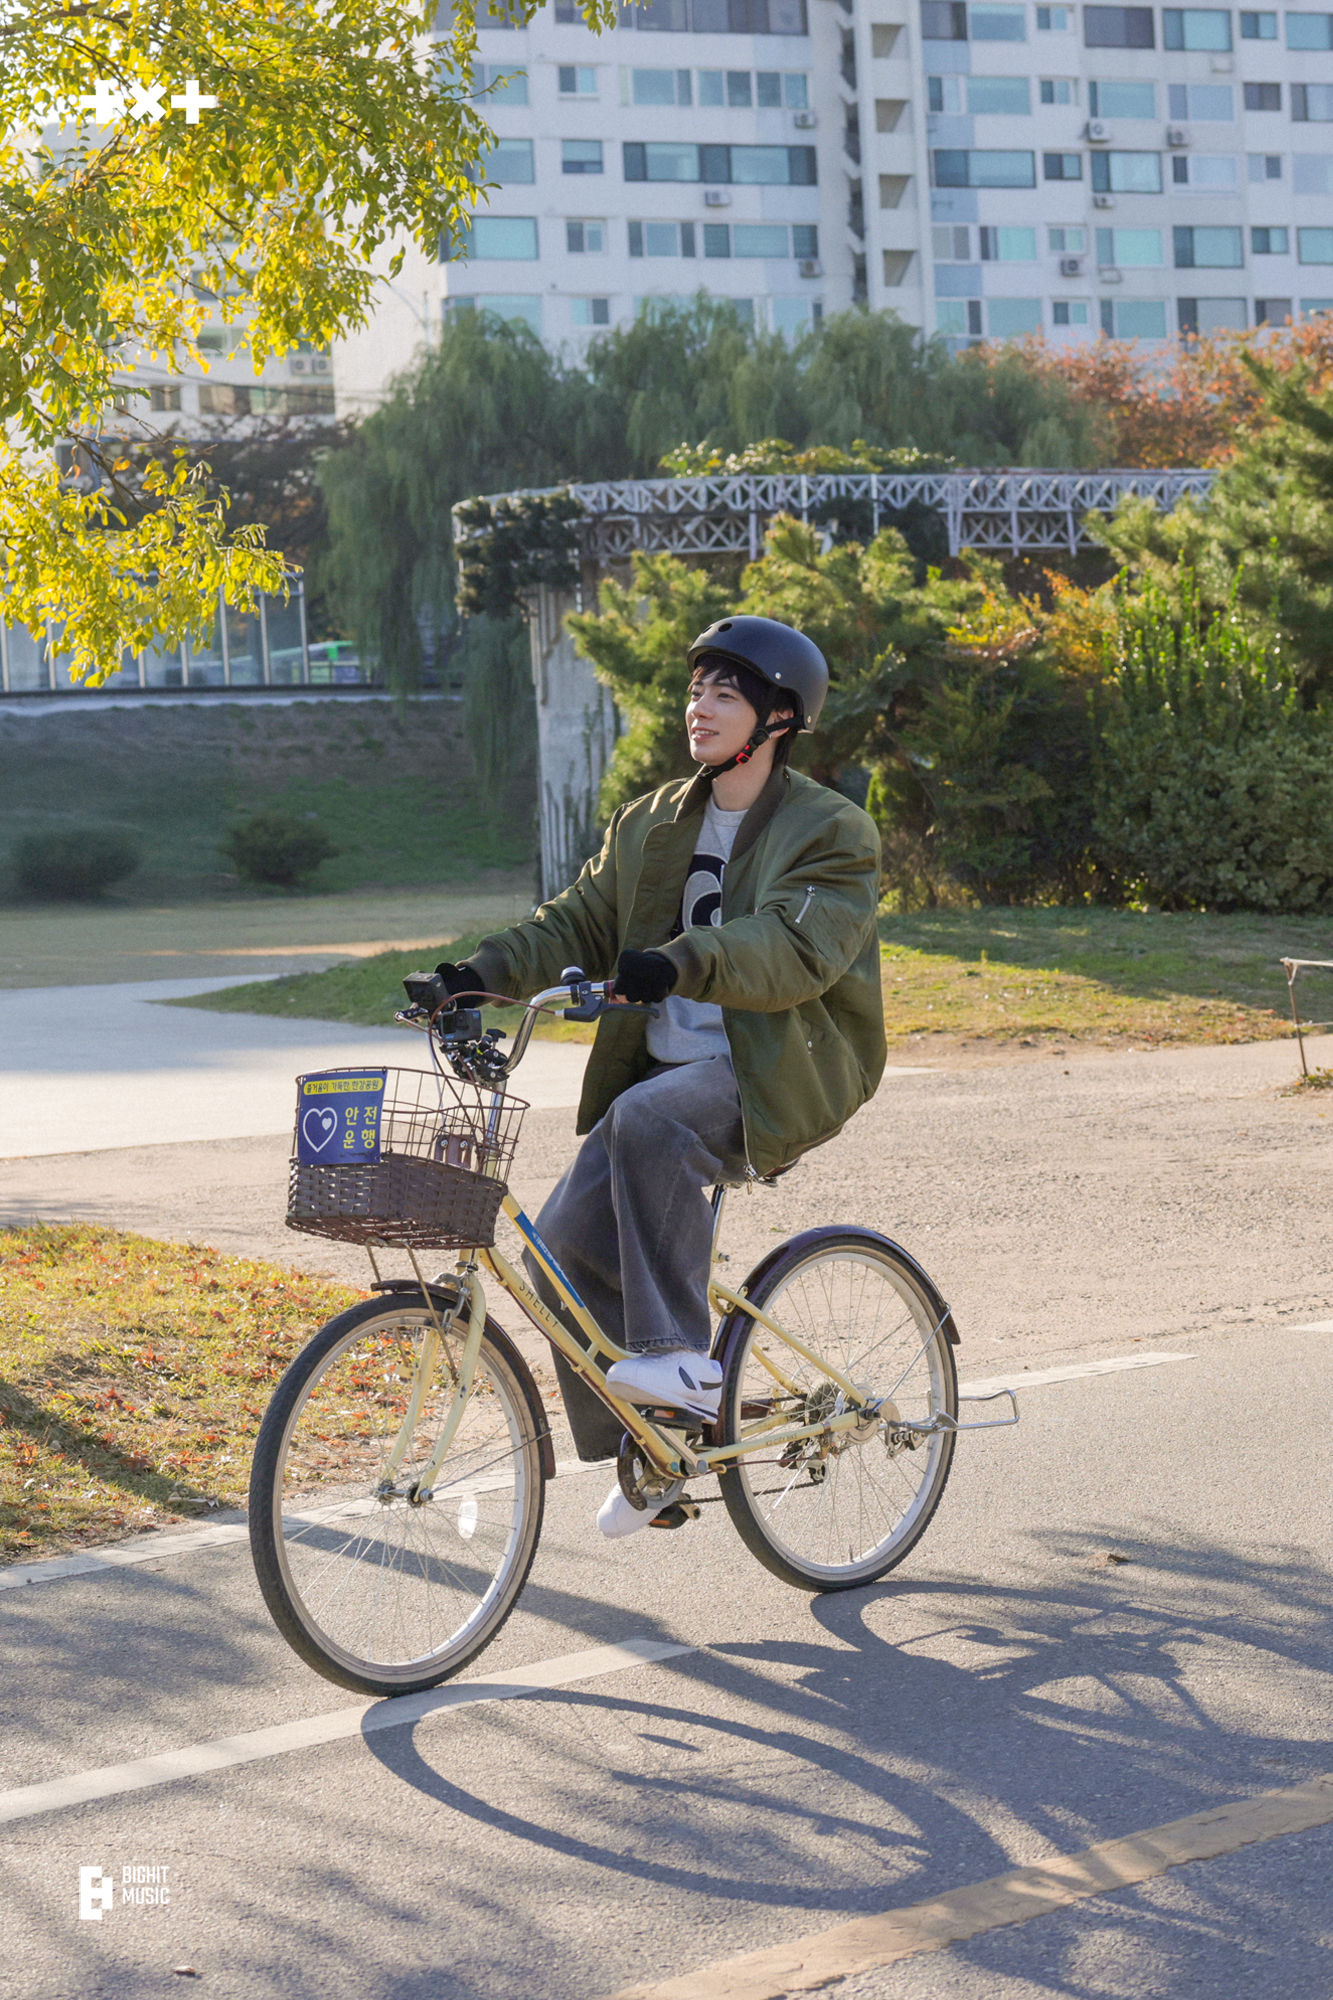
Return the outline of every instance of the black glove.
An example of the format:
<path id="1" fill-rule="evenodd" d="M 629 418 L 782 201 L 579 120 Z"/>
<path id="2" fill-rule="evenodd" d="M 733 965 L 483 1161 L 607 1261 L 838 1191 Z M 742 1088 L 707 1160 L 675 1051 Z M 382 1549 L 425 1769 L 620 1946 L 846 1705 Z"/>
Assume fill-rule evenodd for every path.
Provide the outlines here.
<path id="1" fill-rule="evenodd" d="M 625 950 L 619 956 L 613 990 L 615 994 L 637 1004 L 654 1004 L 663 1000 L 677 984 L 677 967 L 661 952 Z"/>
<path id="2" fill-rule="evenodd" d="M 483 982 L 475 968 L 466 962 L 461 964 L 445 961 L 436 966 L 435 972 L 451 998 L 461 995 L 475 995 L 485 990 Z"/>

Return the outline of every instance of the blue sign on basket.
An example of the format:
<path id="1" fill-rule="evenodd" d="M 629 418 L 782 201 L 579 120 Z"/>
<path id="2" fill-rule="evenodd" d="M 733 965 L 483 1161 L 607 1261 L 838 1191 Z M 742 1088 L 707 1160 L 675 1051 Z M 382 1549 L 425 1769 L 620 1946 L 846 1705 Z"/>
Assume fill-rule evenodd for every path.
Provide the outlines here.
<path id="1" fill-rule="evenodd" d="M 387 1069 L 383 1068 L 354 1071 L 335 1071 L 305 1076 L 298 1080 L 297 1157 L 301 1165 L 379 1162 Z"/>

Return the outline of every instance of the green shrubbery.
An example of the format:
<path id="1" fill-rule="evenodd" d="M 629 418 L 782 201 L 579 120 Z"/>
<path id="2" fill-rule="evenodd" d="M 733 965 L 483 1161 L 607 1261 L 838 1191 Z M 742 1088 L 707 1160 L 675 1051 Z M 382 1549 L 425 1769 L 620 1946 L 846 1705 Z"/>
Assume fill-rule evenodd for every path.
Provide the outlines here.
<path id="1" fill-rule="evenodd" d="M 335 857 L 339 851 L 313 816 L 301 818 L 274 810 L 259 811 L 230 830 L 222 845 L 222 852 L 229 858 L 238 875 L 247 882 L 290 889 L 307 885 L 323 860 Z"/>
<path id="2" fill-rule="evenodd" d="M 135 839 L 124 830 L 104 825 L 45 830 L 22 837 L 13 850 L 13 867 L 18 886 L 25 895 L 54 900 L 94 899 L 115 883 L 129 877 L 140 865 L 141 851 Z"/>
<path id="3" fill-rule="evenodd" d="M 1177 616 L 1156 591 L 1126 609 L 1123 653 L 1107 691 L 1098 746 L 1094 845 L 1111 872 L 1139 898 L 1165 907 L 1294 911 L 1333 908 L 1333 713 L 1323 706 L 1305 708 L 1269 644 L 1240 623 L 1233 610 L 1204 618 L 1189 573 L 1182 579 L 1183 605 Z"/>

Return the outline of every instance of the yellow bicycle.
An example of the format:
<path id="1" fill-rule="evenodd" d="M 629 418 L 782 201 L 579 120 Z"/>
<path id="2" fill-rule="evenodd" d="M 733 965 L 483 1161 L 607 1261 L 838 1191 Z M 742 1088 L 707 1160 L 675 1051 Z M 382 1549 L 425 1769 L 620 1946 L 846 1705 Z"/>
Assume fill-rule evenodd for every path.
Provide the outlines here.
<path id="1" fill-rule="evenodd" d="M 624 1494 L 666 1528 L 685 1526 L 710 1497 L 687 1489 L 711 1478 L 746 1547 L 779 1578 L 812 1592 L 849 1588 L 879 1579 L 904 1559 L 928 1527 L 948 1478 L 958 1430 L 1017 1422 L 1013 1414 L 960 1426 L 952 1314 L 923 1268 L 889 1238 L 862 1227 L 815 1227 L 777 1246 L 733 1289 L 718 1273 L 725 1189 L 715 1189 L 711 1303 L 719 1319 L 713 1350 L 725 1373 L 717 1422 L 622 1403 L 606 1385 L 606 1370 L 625 1354 L 589 1312 L 506 1185 L 526 1105 L 504 1091 L 543 1008 L 590 1021 L 620 1001 L 572 967 L 559 984 L 529 1000 L 509 1055 L 473 1009 L 411 1005 L 396 1018 L 429 1031 L 434 1070 L 339 1071 L 301 1080 L 288 1226 L 365 1245 L 371 1255 L 375 1295 L 330 1320 L 292 1362 L 275 1392 L 258 1437 L 250 1488 L 250 1537 L 259 1584 L 279 1630 L 307 1664 L 336 1683 L 376 1696 L 421 1691 L 461 1671 L 496 1635 L 519 1597 L 536 1553 L 555 1454 L 547 1415 L 527 1363 L 489 1311 L 484 1276 L 495 1279 L 609 1411 L 623 1434 L 616 1466 Z M 495 1246 L 500 1211 L 515 1225 L 540 1292 Z M 409 1252 L 413 1278 L 382 1279 L 374 1251 L 396 1246 Z M 426 1278 L 416 1252 L 445 1246 L 459 1252 L 455 1270 Z"/>

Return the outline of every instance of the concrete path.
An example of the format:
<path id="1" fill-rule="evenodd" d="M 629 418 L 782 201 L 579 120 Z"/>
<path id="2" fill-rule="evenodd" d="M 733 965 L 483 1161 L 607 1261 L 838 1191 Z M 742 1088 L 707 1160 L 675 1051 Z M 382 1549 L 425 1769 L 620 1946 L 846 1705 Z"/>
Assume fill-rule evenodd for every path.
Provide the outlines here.
<path id="1" fill-rule="evenodd" d="M 963 1438 L 939 1515 L 914 1557 L 880 1586 L 816 1599 L 786 1588 L 751 1561 L 717 1505 L 684 1532 L 602 1544 L 592 1523 L 606 1471 L 557 1478 L 537 1561 L 518 1612 L 446 1704 L 361 1705 L 299 1664 L 264 1615 L 243 1541 L 155 1551 L 150 1562 L 0 1592 L 0 1889 L 5 1907 L 4 2000 L 144 2000 L 194 1983 L 218 2000 L 586 2000 L 702 1972 L 676 1991 L 718 1994 L 709 1966 L 1207 1810 L 1313 1779 L 1333 1767 L 1331 1358 L 1327 1337 L 1264 1321 L 1203 1335 L 1187 1360 L 1044 1383 L 1023 1394 L 1020 1428 Z M 1219 2000 L 1308 2000 L 1328 1993 L 1333 1911 L 1333 1831 L 1325 1824 L 828 1988 L 834 2000 Z M 79 1919 L 79 1869 L 93 1867 L 115 1884 L 101 1919 Z M 122 1899 L 140 1869 L 171 1901 L 143 1906 Z M 818 1945 L 804 1970 L 822 1980 Z"/>
<path id="2" fill-rule="evenodd" d="M 326 1023 L 176 1008 L 155 1003 L 233 983 L 219 978 L 0 992 L 0 1103 L 4 1104 L 0 1159 L 195 1141 L 217 1141 L 290 1131 L 295 1098 L 293 1078 L 303 1071 L 370 1063 L 429 1068 L 424 1038 L 403 1028 L 367 1029 Z M 547 1108 L 576 1104 L 588 1050 L 575 1045 L 536 1043 L 522 1068 L 524 1093 L 532 1104 Z"/>

